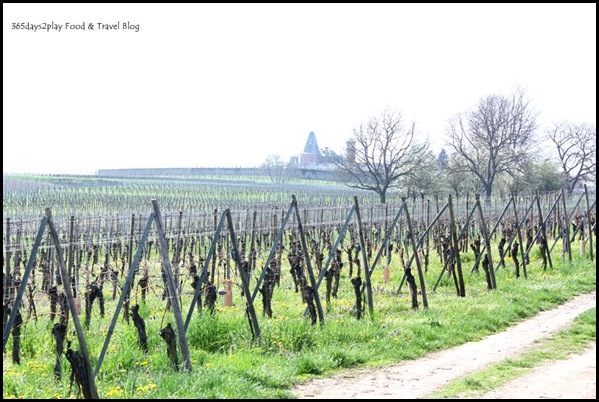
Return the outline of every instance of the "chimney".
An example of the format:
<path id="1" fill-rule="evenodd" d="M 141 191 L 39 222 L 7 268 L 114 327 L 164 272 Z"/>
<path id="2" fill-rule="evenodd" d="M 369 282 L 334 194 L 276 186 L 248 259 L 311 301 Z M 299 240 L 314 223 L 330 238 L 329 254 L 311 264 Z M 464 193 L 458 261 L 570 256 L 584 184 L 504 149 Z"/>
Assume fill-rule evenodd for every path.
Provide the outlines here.
<path id="1" fill-rule="evenodd" d="M 351 139 L 346 142 L 346 156 L 347 160 L 351 163 L 355 163 L 355 140 Z"/>

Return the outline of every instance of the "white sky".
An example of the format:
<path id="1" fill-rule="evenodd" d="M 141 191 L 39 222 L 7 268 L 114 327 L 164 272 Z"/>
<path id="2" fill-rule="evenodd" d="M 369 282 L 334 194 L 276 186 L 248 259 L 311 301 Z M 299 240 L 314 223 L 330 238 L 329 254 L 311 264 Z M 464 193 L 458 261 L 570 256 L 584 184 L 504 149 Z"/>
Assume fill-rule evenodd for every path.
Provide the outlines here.
<path id="1" fill-rule="evenodd" d="M 279 153 L 286 159 L 302 151 L 310 130 L 315 132 L 319 146 L 341 151 L 355 127 L 388 106 L 401 111 L 407 124 L 413 122 L 437 152 L 443 147 L 445 123 L 453 115 L 475 106 L 480 98 L 494 94 L 511 95 L 517 86 L 524 87 L 543 125 L 559 119 L 596 124 L 596 4 L 223 4 L 3 4 L 3 173 L 95 173 L 96 169 L 162 167 L 250 167 L 260 165 L 269 154 Z M 52 23 L 62 25 L 61 32 L 13 29 L 13 23 Z M 98 30 L 98 23 L 118 24 L 121 30 Z M 86 30 L 66 30 L 65 23 L 86 24 Z M 139 26 L 139 32 L 123 30 L 123 21 Z"/>

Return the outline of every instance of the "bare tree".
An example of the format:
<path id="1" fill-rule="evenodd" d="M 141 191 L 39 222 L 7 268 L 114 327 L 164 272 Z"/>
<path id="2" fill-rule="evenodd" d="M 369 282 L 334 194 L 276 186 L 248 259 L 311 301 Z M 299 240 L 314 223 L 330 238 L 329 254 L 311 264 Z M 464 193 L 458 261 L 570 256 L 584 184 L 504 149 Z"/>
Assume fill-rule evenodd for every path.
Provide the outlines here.
<path id="1" fill-rule="evenodd" d="M 567 180 L 567 188 L 569 193 L 573 192 L 578 184 L 587 181 L 593 181 L 596 176 L 596 129 L 594 125 L 583 123 L 578 124 L 567 122 L 554 123 L 554 128 L 547 130 L 547 138 L 554 144 L 557 149 L 558 157 L 558 162 Z"/>
<path id="2" fill-rule="evenodd" d="M 456 156 L 451 164 L 454 174 L 471 173 L 479 180 L 487 200 L 490 200 L 494 184 L 497 178 L 502 175 L 517 176 L 525 171 L 527 156 L 531 151 L 534 140 L 534 133 L 537 127 L 536 121 L 537 113 L 532 110 L 521 89 L 517 89 L 511 97 L 492 95 L 482 98 L 475 109 L 464 114 L 459 114 L 450 120 L 447 131 L 449 139 L 448 144 L 453 150 Z"/>
<path id="3" fill-rule="evenodd" d="M 329 160 L 343 176 L 347 186 L 376 192 L 379 196 L 380 202 L 385 204 L 387 191 L 391 188 L 399 185 L 401 179 L 407 178 L 416 173 L 418 169 L 430 156 L 429 142 L 420 143 L 416 141 L 417 134 L 414 123 L 409 128 L 404 127 L 402 117 L 400 113 L 387 108 L 380 115 L 371 117 L 366 124 L 362 124 L 354 129 L 353 136 L 348 142 L 345 150 L 341 155 L 330 151 L 327 156 Z"/>
<path id="4" fill-rule="evenodd" d="M 288 181 L 290 175 L 290 171 L 289 164 L 285 162 L 280 154 L 270 154 L 265 160 L 261 166 L 261 168 L 265 170 L 273 183 L 282 183 Z"/>

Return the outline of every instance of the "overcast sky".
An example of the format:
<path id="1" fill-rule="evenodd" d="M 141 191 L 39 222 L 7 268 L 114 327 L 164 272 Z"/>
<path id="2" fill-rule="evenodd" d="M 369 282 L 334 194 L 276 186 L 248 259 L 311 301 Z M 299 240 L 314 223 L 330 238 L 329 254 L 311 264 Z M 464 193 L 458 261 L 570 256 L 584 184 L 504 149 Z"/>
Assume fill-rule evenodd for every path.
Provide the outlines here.
<path id="1" fill-rule="evenodd" d="M 355 127 L 388 106 L 401 112 L 407 124 L 414 122 L 423 139 L 428 138 L 437 153 L 443 145 L 445 124 L 450 117 L 475 106 L 480 98 L 493 94 L 510 95 L 519 86 L 524 88 L 543 126 L 559 119 L 596 124 L 596 4 L 162 4 L 3 4 L 3 173 L 94 173 L 97 169 L 163 167 L 250 167 L 260 165 L 269 155 L 279 153 L 286 159 L 302 151 L 310 131 L 315 132 L 319 146 L 341 151 Z M 61 30 L 21 29 L 29 23 L 62 25 Z M 67 29 L 67 23 L 74 26 L 85 24 L 85 30 Z M 105 30 L 101 26 L 117 24 L 119 29 Z M 126 21 L 133 29 L 123 29 Z"/>

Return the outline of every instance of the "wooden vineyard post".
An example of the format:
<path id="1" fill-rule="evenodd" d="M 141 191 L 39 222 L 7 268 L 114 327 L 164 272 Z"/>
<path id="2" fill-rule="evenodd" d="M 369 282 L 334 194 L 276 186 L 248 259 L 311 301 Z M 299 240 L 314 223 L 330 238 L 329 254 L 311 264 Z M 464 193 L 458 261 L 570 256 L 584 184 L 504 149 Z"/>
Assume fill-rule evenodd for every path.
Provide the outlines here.
<path id="1" fill-rule="evenodd" d="M 216 263 L 217 257 L 216 253 L 214 253 L 212 259 L 211 274 L 209 277 L 209 281 L 213 284 L 217 283 L 216 282 L 215 275 L 216 277 Z M 213 220 L 214 234 L 215 232 L 213 239 L 217 239 L 216 235 L 218 218 L 217 220 L 217 213 L 218 209 L 214 209 L 213 214 Z"/>
<path id="2" fill-rule="evenodd" d="M 127 259 L 129 267 L 131 267 L 132 262 L 133 250 L 132 251 L 133 245 L 133 240 L 135 225 L 135 214 L 133 214 L 131 219 L 130 232 L 128 252 Z M 123 317 L 128 324 L 129 320 L 129 314 L 130 298 L 131 288 L 128 288 L 123 308 Z M 134 278 L 134 273 L 131 280 L 133 284 Z"/>
<path id="3" fill-rule="evenodd" d="M 71 215 L 69 222 L 69 232 L 68 237 L 69 241 L 67 258 L 68 263 L 67 264 L 67 270 L 69 281 L 73 275 L 73 267 L 74 263 L 73 261 L 74 255 L 73 257 L 74 250 L 73 252 L 74 244 L 73 246 L 74 240 L 73 241 L 74 231 L 74 227 L 75 217 Z M 74 292 L 73 296 L 77 299 L 77 295 Z"/>
<path id="4" fill-rule="evenodd" d="M 417 251 L 418 247 L 415 241 L 414 237 L 414 233 L 410 216 L 404 200 L 404 206 L 406 214 L 406 219 L 410 236 L 410 241 L 413 247 L 413 256 L 416 260 L 416 263 L 420 282 L 423 304 L 424 309 L 428 308 L 428 303 L 426 293 L 424 277 L 422 270 L 422 264 Z M 461 280 L 463 286 L 463 277 Z M 460 277 L 462 276 L 460 271 Z"/>
<path id="5" fill-rule="evenodd" d="M 171 266 L 168 254 L 168 246 L 157 200 L 152 198 L 151 202 L 153 207 L 154 219 L 156 225 L 160 254 L 166 277 L 166 283 L 168 290 L 175 319 L 177 329 L 177 333 L 182 354 L 186 369 L 190 372 L 192 371 L 192 365 L 187 342 L 184 324 L 182 318 Z"/>
<path id="6" fill-rule="evenodd" d="M 387 236 L 388 232 L 388 209 L 389 209 L 387 204 L 385 204 L 384 232 L 386 241 L 383 242 L 383 246 L 386 251 L 387 261 L 384 267 L 383 276 L 384 282 L 385 284 L 389 283 L 390 279 L 390 259 L 391 261 L 390 245 L 389 247 L 390 241 Z"/>
<path id="7" fill-rule="evenodd" d="M 55 246 L 59 267 L 61 279 L 69 308 L 76 331 L 79 344 L 80 352 L 82 356 L 87 377 L 89 389 L 83 391 L 85 395 L 91 399 L 99 399 L 94 377 L 89 358 L 89 356 L 78 314 L 74 303 L 67 271 L 60 242 L 59 237 L 54 224 L 50 208 L 45 208 L 45 214 L 48 220 L 49 231 Z"/>
<path id="8" fill-rule="evenodd" d="M 448 202 L 449 206 L 450 218 L 450 228 L 452 240 L 452 245 L 455 253 L 453 257 L 456 263 L 456 269 L 458 273 L 458 295 L 465 298 L 465 287 L 462 273 L 461 260 L 459 253 L 459 242 L 456 229 L 455 220 L 452 203 L 452 198 L 450 193 Z M 455 275 L 455 273 L 452 274 Z"/>
<path id="9" fill-rule="evenodd" d="M 233 248 L 232 252 L 233 254 L 235 264 L 242 282 L 242 287 L 246 301 L 246 311 L 248 315 L 253 336 L 254 336 L 259 344 L 261 344 L 261 335 L 259 326 L 251 296 L 249 289 L 249 278 L 247 278 L 240 261 L 239 250 L 230 211 L 231 210 L 227 209 L 225 210 L 230 235 Z"/>
<path id="10" fill-rule="evenodd" d="M 345 234 L 350 222 L 354 212 L 355 212 L 355 204 L 350 210 L 343 225 L 339 231 L 337 238 L 334 244 L 329 252 L 329 256 L 323 267 L 316 285 L 316 289 L 318 289 L 322 281 L 325 277 L 332 260 Z"/>
<path id="11" fill-rule="evenodd" d="M 564 190 L 562 189 L 561 191 L 563 207 L 564 219 L 565 239 L 563 243 L 564 248 L 563 253 L 567 252 L 568 256 L 568 259 L 571 263 L 572 257 L 570 239 L 570 232 L 569 228 L 570 224 L 565 201 Z M 540 209 L 540 204 L 539 207 Z"/>
<path id="12" fill-rule="evenodd" d="M 477 193 L 475 196 L 475 202 L 479 213 L 480 225 L 483 235 L 485 239 L 486 250 L 488 262 L 488 267 L 491 284 L 491 288 L 494 289 L 497 287 L 496 282 L 493 263 L 492 262 L 492 250 L 490 246 L 490 237 L 480 202 L 480 194 Z"/>
<path id="13" fill-rule="evenodd" d="M 364 285 L 366 290 L 367 302 L 370 316 L 374 319 L 374 311 L 373 304 L 372 289 L 370 277 L 371 272 L 370 272 L 368 260 L 367 258 L 365 242 L 361 218 L 357 196 L 354 196 L 354 200 L 356 217 L 358 222 L 358 231 L 360 247 L 361 248 L 362 266 L 364 267 L 365 279 L 365 283 Z"/>
<path id="14" fill-rule="evenodd" d="M 594 260 L 593 247 L 593 238 L 592 240 L 593 233 L 593 229 L 591 224 L 590 215 L 590 208 L 588 192 L 587 186 L 588 185 L 584 184 L 585 193 L 586 205 L 586 213 L 588 233 L 588 237 L 590 249 L 590 256 L 591 260 Z"/>
<path id="15" fill-rule="evenodd" d="M 442 215 L 448 207 L 448 204 L 445 204 L 441 210 L 436 212 L 437 214 L 433 221 L 428 224 L 424 232 L 421 236 L 417 243 L 416 248 L 420 248 L 424 240 L 429 234 L 434 225 L 436 224 Z M 447 267 L 447 260 L 436 284 L 432 292 L 434 292 L 444 272 Z M 398 295 L 406 278 L 406 274 L 404 273 L 403 278 L 397 291 Z M 410 267 L 414 258 L 416 257 L 412 254 L 406 266 L 406 268 Z M 403 211 L 403 207 L 400 207 L 400 212 Z"/>
<path id="16" fill-rule="evenodd" d="M 370 267 L 367 267 L 371 273 L 372 273 L 376 265 L 379 261 L 384 250 L 387 246 L 386 245 L 390 243 L 391 236 L 398 222 L 400 217 L 404 210 L 405 200 L 398 209 L 398 210 L 390 226 L 386 228 L 385 232 L 385 236 L 383 240 L 382 245 L 376 255 Z M 351 212 L 355 211 L 357 204 L 354 204 L 353 208 Z M 346 226 L 348 222 L 347 220 Z"/>
<path id="17" fill-rule="evenodd" d="M 223 278 L 224 292 L 225 292 L 223 297 L 224 299 L 224 305 L 225 307 L 229 307 L 233 306 L 232 289 L 232 280 L 229 278 L 225 278 L 224 280 Z"/>
<path id="18" fill-rule="evenodd" d="M 252 216 L 252 221 L 250 239 L 250 249 L 248 255 L 250 255 L 251 256 L 254 251 L 257 255 L 257 250 L 255 250 L 256 244 L 256 239 L 255 241 L 256 233 L 256 232 L 257 210 L 254 209 Z M 250 270 L 254 270 L 256 267 L 254 266 L 256 262 L 256 258 L 252 259 L 250 257 Z"/>
<path id="19" fill-rule="evenodd" d="M 294 208 L 292 203 L 291 203 L 286 213 L 282 219 L 282 223 L 278 231 L 274 241 L 271 247 L 270 253 L 265 263 L 253 293 L 252 292 L 251 300 L 252 304 L 254 302 L 261 285 L 264 280 L 267 271 L 267 267 L 269 267 L 271 262 L 276 255 L 278 246 L 282 239 L 284 234 L 284 231 L 291 216 Z M 280 262 L 280 257 L 278 259 Z"/>
<path id="20" fill-rule="evenodd" d="M 430 232 L 428 229 L 430 225 L 430 199 L 427 199 L 426 216 L 427 216 L 426 225 L 427 229 L 426 234 L 426 243 L 425 264 L 425 272 L 429 271 L 428 270 L 430 254 Z"/>
<path id="21" fill-rule="evenodd" d="M 489 238 L 493 238 L 494 235 L 499 225 L 508 209 L 510 205 L 510 203 L 514 202 L 513 196 L 512 196 L 504 208 L 501 214 L 497 220 L 493 228 L 489 234 Z M 474 265 L 475 267 L 479 262 L 487 248 L 487 244 L 482 244 L 480 254 Z M 489 282 L 488 280 L 489 289 L 491 289 L 491 285 L 490 274 L 489 272 Z M 514 220 L 518 221 L 517 216 Z M 472 273 L 474 269 L 475 268 L 470 272 Z"/>
<path id="22" fill-rule="evenodd" d="M 317 289 L 317 284 L 311 264 L 310 255 L 309 257 L 308 249 L 302 222 L 297 205 L 297 201 L 295 195 L 292 195 L 292 204 L 295 211 L 295 215 L 297 219 L 298 227 L 302 249 L 310 281 L 319 320 L 322 326 L 324 323 L 324 316 Z"/>
<path id="23" fill-rule="evenodd" d="M 27 286 L 29 275 L 33 268 L 33 264 L 36 259 L 37 251 L 41 242 L 45 228 L 47 224 L 48 219 L 45 215 L 42 219 L 38 233 L 32 250 L 29 258 L 28 263 L 15 298 L 14 304 L 7 322 L 4 327 L 3 338 L 3 350 L 4 350 L 13 325 L 20 306 L 20 302 Z M 7 311 L 5 308 L 4 314 L 6 318 Z"/>
<path id="24" fill-rule="evenodd" d="M 546 228 L 545 223 L 543 219 L 540 204 L 540 202 L 537 195 L 536 199 L 537 205 L 539 212 L 539 219 L 541 223 L 541 227 L 540 230 L 542 231 L 541 234 L 542 238 L 546 241 Z M 548 250 L 547 255 L 547 256 L 550 268 L 553 269 L 550 250 L 549 252 Z M 562 198 L 563 196 L 563 190 L 562 192 Z M 567 214 L 566 210 L 564 212 Z M 569 241 L 569 238 L 566 240 Z M 568 247 L 569 249 L 569 245 L 568 243 Z"/>
<path id="25" fill-rule="evenodd" d="M 200 276 L 195 288 L 193 297 L 192 302 L 188 311 L 187 317 L 185 323 L 185 330 L 187 330 L 196 304 L 200 296 L 201 289 L 205 280 L 206 280 L 206 276 L 209 276 L 209 266 L 211 262 L 213 254 L 215 256 L 216 245 L 226 218 L 226 214 L 223 213 L 219 222 L 217 228 L 215 228 L 215 235 L 214 235 L 208 250 Z"/>
<path id="26" fill-rule="evenodd" d="M 579 198 L 572 210 L 572 212 L 569 217 L 565 211 L 565 213 L 567 217 L 565 218 L 567 222 L 571 219 L 574 213 L 577 209 L 581 201 L 584 196 L 584 194 L 582 194 Z M 551 252 L 555 246 L 559 240 L 559 239 L 564 237 L 562 231 L 560 230 L 561 226 L 558 228 L 558 232 L 559 232 L 555 238 L 553 243 L 550 249 Z M 561 213 L 560 211 L 560 207 L 558 202 L 561 198 L 563 196 L 563 192 L 560 192 L 558 197 L 556 200 L 557 207 L 556 218 L 561 219 L 559 217 Z"/>
<path id="27" fill-rule="evenodd" d="M 509 236 L 509 240 L 505 245 L 505 253 L 501 257 L 497 267 L 504 266 L 504 260 L 506 256 L 509 256 L 509 251 L 512 247 L 512 243 L 517 235 L 521 229 L 522 225 L 525 223 L 527 218 L 531 212 L 533 208 L 534 201 L 533 199 L 525 210 L 523 206 L 521 209 L 525 211 L 524 212 L 522 217 L 518 220 L 515 221 L 515 232 Z M 515 198 L 514 200 L 514 207 L 517 207 Z M 525 198 L 522 202 L 526 202 Z M 522 200 L 522 197 L 519 198 Z"/>
<path id="28" fill-rule="evenodd" d="M 11 224 L 11 219 L 7 217 L 6 222 L 6 245 L 5 280 L 5 285 L 3 301 L 3 328 L 7 328 L 7 308 L 9 304 L 10 296 L 10 289 L 12 285 L 11 274 L 11 262 L 12 258 L 11 247 L 11 236 L 10 232 Z"/>
<path id="29" fill-rule="evenodd" d="M 179 273 L 181 262 L 181 242 L 182 222 L 182 218 L 184 212 L 180 211 L 178 216 L 177 229 L 177 235 L 176 240 L 173 260 L 174 266 L 174 273 L 173 271 L 174 278 L 179 278 Z M 181 289 L 182 283 L 181 285 L 178 280 L 174 282 L 177 293 L 176 291 L 176 298 L 181 293 Z"/>
<path id="30" fill-rule="evenodd" d="M 522 257 L 523 271 L 526 279 L 527 272 L 526 274 L 526 261 L 522 237 L 521 231 L 517 213 L 517 209 L 514 200 L 513 207 L 514 213 L 514 217 L 516 224 L 516 233 L 518 237 L 518 241 L 520 245 L 520 248 Z M 510 246 L 508 249 L 505 253 L 509 253 Z M 513 200 L 513 196 L 512 194 L 512 198 Z"/>
<path id="31" fill-rule="evenodd" d="M 435 194 L 435 198 L 436 212 L 436 216 L 439 217 L 440 213 L 439 202 L 439 198 L 438 194 Z M 437 233 L 440 233 L 440 228 L 441 230 L 440 224 L 438 220 L 434 220 L 436 221 L 436 226 L 435 228 Z M 445 204 L 445 206 L 448 206 L 448 204 Z M 435 245 L 435 248 L 437 248 L 437 245 Z M 434 240 L 434 235 L 433 238 Z"/>

